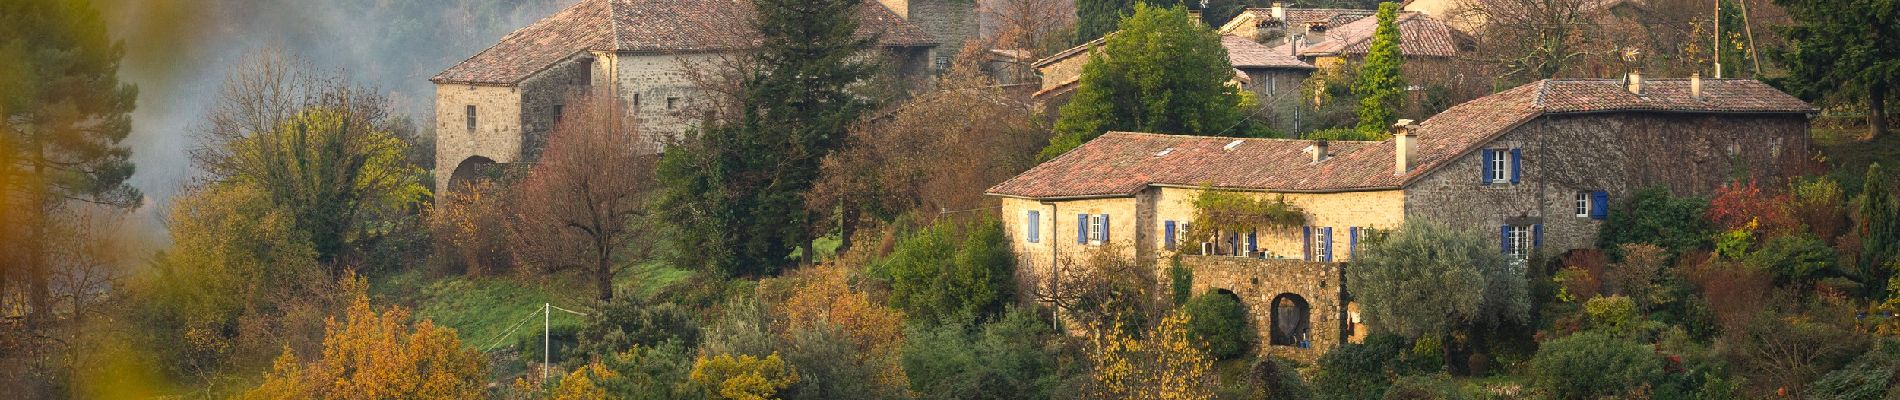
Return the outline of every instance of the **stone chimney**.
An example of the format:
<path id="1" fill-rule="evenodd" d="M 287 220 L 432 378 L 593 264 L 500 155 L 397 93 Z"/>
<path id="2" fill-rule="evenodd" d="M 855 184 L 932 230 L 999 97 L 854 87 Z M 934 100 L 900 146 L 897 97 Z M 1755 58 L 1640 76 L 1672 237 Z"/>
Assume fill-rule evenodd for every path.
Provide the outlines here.
<path id="1" fill-rule="evenodd" d="M 1323 161 L 1330 157 L 1328 141 L 1323 139 L 1313 142 L 1315 143 L 1304 150 L 1311 156 L 1311 161 L 1315 163 Z"/>
<path id="2" fill-rule="evenodd" d="M 1305 37 L 1307 46 L 1320 42 L 1325 37 L 1326 25 L 1324 21 L 1308 21 L 1306 24 Z"/>
<path id="3" fill-rule="evenodd" d="M 1692 99 L 1701 100 L 1702 98 L 1702 81 L 1699 72 L 1693 72 L 1690 78 L 1691 93 Z"/>
<path id="4" fill-rule="evenodd" d="M 1626 81 L 1627 89 L 1631 94 L 1642 95 L 1644 83 L 1639 69 L 1633 69 L 1627 74 Z"/>
<path id="5" fill-rule="evenodd" d="M 1418 126 L 1412 119 L 1400 119 L 1393 126 L 1393 135 L 1395 146 L 1395 169 L 1394 175 L 1404 175 L 1412 168 L 1417 156 L 1417 136 Z"/>
<path id="6" fill-rule="evenodd" d="M 1271 4 L 1270 14 L 1273 18 L 1284 22 L 1285 16 L 1285 8 L 1283 3 L 1276 2 Z"/>

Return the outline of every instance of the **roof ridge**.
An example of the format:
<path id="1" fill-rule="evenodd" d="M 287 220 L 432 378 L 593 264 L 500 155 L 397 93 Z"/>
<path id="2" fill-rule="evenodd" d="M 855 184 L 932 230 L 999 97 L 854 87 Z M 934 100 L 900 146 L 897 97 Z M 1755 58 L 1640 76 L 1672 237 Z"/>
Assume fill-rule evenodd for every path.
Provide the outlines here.
<path id="1" fill-rule="evenodd" d="M 1536 95 L 1533 97 L 1532 107 L 1536 109 L 1543 109 L 1544 100 L 1549 84 L 1552 79 L 1546 79 L 1539 82 Z"/>

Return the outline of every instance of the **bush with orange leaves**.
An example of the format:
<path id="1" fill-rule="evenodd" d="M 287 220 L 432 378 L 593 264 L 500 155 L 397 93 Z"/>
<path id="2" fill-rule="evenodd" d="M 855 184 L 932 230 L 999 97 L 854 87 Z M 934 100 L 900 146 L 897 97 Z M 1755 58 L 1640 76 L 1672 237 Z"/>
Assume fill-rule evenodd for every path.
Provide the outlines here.
<path id="1" fill-rule="evenodd" d="M 365 291 L 367 281 L 349 274 L 342 281 L 342 288 L 354 298 L 342 323 L 332 317 L 326 323 L 324 345 L 320 358 L 301 362 L 288 348 L 259 387 L 241 395 L 240 399 L 317 399 L 350 398 L 463 399 L 482 397 L 487 369 L 484 356 L 480 352 L 463 347 L 453 329 L 438 327 L 426 320 L 411 326 L 409 311 L 400 307 L 391 307 L 379 314 L 372 308 Z"/>
<path id="2" fill-rule="evenodd" d="M 888 307 L 864 288 L 855 286 L 858 269 L 834 263 L 807 268 L 779 278 L 761 281 L 758 291 L 761 304 L 767 305 L 774 317 L 771 329 L 782 343 L 795 345 L 803 341 L 823 340 L 824 336 L 835 335 L 855 348 L 849 364 L 877 372 L 871 378 L 875 387 L 901 392 L 910 385 L 899 363 L 899 353 L 904 344 L 905 315 L 901 311 Z M 806 357 L 788 353 L 790 361 L 797 363 Z"/>

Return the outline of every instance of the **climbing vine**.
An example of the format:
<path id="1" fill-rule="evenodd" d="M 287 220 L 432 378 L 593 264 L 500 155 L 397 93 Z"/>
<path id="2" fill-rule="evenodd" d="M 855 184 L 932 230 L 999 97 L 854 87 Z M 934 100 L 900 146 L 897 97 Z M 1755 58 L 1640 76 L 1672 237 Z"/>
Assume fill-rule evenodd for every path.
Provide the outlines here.
<path id="1" fill-rule="evenodd" d="M 1275 229 L 1288 229 L 1306 225 L 1307 217 L 1303 210 L 1285 202 L 1284 196 L 1277 196 L 1271 199 L 1258 198 L 1240 193 L 1215 190 L 1204 186 L 1194 202 L 1195 212 L 1187 237 L 1197 246 L 1200 241 L 1221 232 L 1247 232 L 1258 228 Z"/>

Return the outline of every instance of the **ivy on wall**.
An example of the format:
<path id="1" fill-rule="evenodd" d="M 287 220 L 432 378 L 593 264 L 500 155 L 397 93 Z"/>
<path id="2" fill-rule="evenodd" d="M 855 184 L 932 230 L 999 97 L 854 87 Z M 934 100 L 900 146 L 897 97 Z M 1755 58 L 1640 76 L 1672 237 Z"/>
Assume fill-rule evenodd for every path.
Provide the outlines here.
<path id="1" fill-rule="evenodd" d="M 1307 221 L 1307 214 L 1297 207 L 1287 203 L 1282 196 L 1266 199 L 1235 192 L 1221 191 L 1204 186 L 1194 201 L 1195 214 L 1187 234 L 1193 247 L 1198 247 L 1201 241 L 1217 233 L 1248 232 L 1258 229 L 1289 229 L 1304 226 Z"/>

